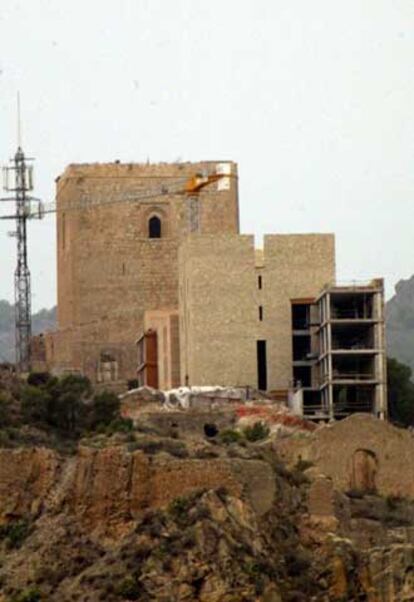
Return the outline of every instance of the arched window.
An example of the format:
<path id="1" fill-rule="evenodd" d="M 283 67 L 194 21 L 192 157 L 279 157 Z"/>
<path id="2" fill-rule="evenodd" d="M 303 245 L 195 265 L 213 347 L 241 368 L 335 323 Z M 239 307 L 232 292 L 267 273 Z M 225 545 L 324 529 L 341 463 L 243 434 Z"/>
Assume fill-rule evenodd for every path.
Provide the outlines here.
<path id="1" fill-rule="evenodd" d="M 149 237 L 150 238 L 161 238 L 161 221 L 159 217 L 155 216 L 154 216 L 149 219 L 148 225 Z"/>

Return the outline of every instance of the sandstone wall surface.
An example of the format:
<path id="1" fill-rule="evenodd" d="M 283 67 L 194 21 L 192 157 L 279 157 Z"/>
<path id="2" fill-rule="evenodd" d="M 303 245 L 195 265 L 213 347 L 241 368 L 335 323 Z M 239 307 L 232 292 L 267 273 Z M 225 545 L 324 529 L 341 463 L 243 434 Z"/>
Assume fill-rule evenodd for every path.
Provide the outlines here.
<path id="1" fill-rule="evenodd" d="M 129 526 L 144 510 L 161 508 L 168 505 L 174 499 L 196 491 L 224 487 L 228 492 L 237 497 L 247 496 L 253 507 L 261 515 L 272 506 L 275 489 L 273 474 L 269 465 L 257 460 L 219 459 L 175 459 L 166 455 L 149 456 L 140 451 L 129 453 L 122 446 L 98 450 L 81 446 L 76 457 L 63 459 L 54 452 L 46 449 L 0 450 L 0 519 L 4 520 L 37 513 L 41 508 L 60 510 L 65 506 L 89 530 L 101 533 L 113 534 L 120 530 L 128 530 Z"/>
<path id="2" fill-rule="evenodd" d="M 268 389 L 285 389 L 289 387 L 293 379 L 292 364 L 293 359 L 292 346 L 292 321 L 291 300 L 296 299 L 316 299 L 323 286 L 335 280 L 335 239 L 333 234 L 292 234 L 278 235 L 264 235 L 264 267 L 259 270 L 262 277 L 262 290 L 257 292 L 263 305 L 264 319 L 257 326 L 258 338 L 267 340 L 268 378 Z"/>
<path id="3" fill-rule="evenodd" d="M 49 450 L 41 448 L 32 448 L 34 449 L 0 450 L 0 521 L 37 512 L 48 494 L 59 478 L 59 460 L 56 454 Z"/>
<path id="4" fill-rule="evenodd" d="M 61 369 L 60 359 L 78 366 L 94 380 L 101 353 L 108 353 L 108 346 L 116 349 L 116 361 L 122 362 L 117 371 L 121 378 L 134 378 L 134 345 L 137 335 L 142 330 L 144 310 L 178 307 L 178 277 L 177 256 L 179 243 L 189 232 L 189 200 L 186 195 L 173 193 L 183 189 L 189 178 L 200 173 L 215 173 L 221 162 L 201 162 L 176 164 L 97 164 L 69 166 L 58 180 L 57 191 L 58 305 L 58 326 L 68 335 L 55 337 L 55 365 Z M 238 233 L 238 207 L 237 166 L 231 162 L 225 162 L 231 172 L 225 188 L 219 182 L 210 185 L 199 194 L 199 227 L 201 233 L 218 232 Z M 161 220 L 161 238 L 149 238 L 148 222 L 153 215 Z"/>
<path id="5" fill-rule="evenodd" d="M 241 235 L 189 236 L 180 249 L 179 256 L 180 334 L 181 382 L 193 385 L 255 386 L 257 381 L 255 331 L 257 316 L 253 295 L 255 283 L 254 265 L 255 260 L 253 236 Z"/>
<path id="6" fill-rule="evenodd" d="M 335 488 L 342 491 L 357 490 L 375 491 L 384 496 L 400 496 L 414 499 L 414 437 L 410 431 L 396 427 L 386 421 L 379 420 L 368 414 L 354 414 L 346 419 L 320 428 L 312 434 L 298 436 L 275 442 L 275 448 L 284 460 L 291 464 L 295 464 L 300 460 L 309 461 L 323 474 L 331 478 Z"/>

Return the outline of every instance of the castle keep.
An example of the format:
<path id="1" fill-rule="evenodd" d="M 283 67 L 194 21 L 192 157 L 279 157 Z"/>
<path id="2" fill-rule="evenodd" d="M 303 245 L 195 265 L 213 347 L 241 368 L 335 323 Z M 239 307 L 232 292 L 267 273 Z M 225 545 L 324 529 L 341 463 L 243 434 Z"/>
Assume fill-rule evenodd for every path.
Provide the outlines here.
<path id="1" fill-rule="evenodd" d="M 237 165 L 231 161 L 169 164 L 100 164 L 70 165 L 57 181 L 58 317 L 58 331 L 42 337 L 43 355 L 39 363 L 56 373 L 76 371 L 86 374 L 93 382 L 123 388 L 129 379 L 164 389 L 184 385 L 216 385 L 260 388 L 288 401 L 301 414 L 332 417 L 356 409 L 385 415 L 385 384 L 383 300 L 383 283 L 379 280 L 344 290 L 335 284 L 335 250 L 333 234 L 265 235 L 263 249 L 255 249 L 253 236 L 239 234 Z"/>

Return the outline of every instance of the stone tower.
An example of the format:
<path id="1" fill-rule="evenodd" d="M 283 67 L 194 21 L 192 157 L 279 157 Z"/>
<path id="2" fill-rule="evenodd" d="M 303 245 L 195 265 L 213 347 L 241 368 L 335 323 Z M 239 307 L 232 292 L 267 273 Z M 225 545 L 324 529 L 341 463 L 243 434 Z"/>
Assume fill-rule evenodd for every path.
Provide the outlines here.
<path id="1" fill-rule="evenodd" d="M 57 180 L 58 331 L 49 336 L 46 342 L 54 371 L 79 370 L 94 381 L 107 380 L 123 380 L 135 377 L 136 363 L 135 338 L 142 327 L 144 311 L 178 307 L 178 247 L 192 229 L 204 234 L 228 233 L 239 233 L 237 165 L 232 162 L 208 162 L 196 163 L 160 164 L 90 164 L 70 165 Z M 207 175 L 225 173 L 230 176 L 207 185 L 199 194 L 196 227 L 194 221 L 192 199 L 182 191 L 189 179 L 198 174 Z"/>

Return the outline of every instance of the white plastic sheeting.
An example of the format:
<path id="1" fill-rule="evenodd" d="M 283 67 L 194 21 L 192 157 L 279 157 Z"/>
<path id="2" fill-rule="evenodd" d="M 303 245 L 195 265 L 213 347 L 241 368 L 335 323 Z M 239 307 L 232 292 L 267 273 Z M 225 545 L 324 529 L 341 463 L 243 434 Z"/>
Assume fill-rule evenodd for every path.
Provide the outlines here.
<path id="1" fill-rule="evenodd" d="M 227 400 L 231 399 L 245 401 L 246 399 L 246 390 L 239 388 L 220 387 L 208 386 L 194 386 L 192 387 L 182 387 L 169 390 L 164 392 L 164 407 L 167 409 L 189 409 L 192 405 L 193 401 L 197 396 L 204 397 L 210 397 L 216 401 L 218 397 Z"/>

